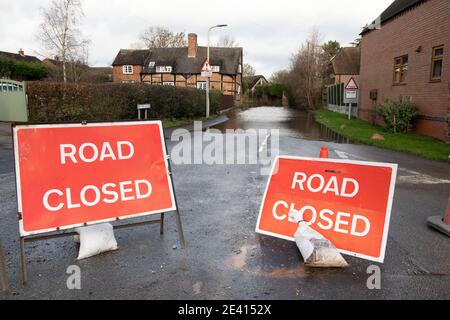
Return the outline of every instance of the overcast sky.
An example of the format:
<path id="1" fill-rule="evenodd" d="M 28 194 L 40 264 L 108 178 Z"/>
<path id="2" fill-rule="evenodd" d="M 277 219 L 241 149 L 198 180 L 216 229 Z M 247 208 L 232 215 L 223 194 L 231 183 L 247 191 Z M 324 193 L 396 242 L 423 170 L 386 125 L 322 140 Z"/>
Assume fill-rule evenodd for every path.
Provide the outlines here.
<path id="1" fill-rule="evenodd" d="M 311 29 L 315 27 L 320 31 L 323 41 L 336 40 L 345 46 L 357 38 L 362 26 L 374 20 L 393 0 L 279 0 L 273 1 L 251 0 L 204 1 L 192 0 L 84 0 L 83 6 L 85 15 L 82 27 L 83 32 L 92 42 L 90 47 L 89 62 L 92 66 L 109 66 L 120 48 L 128 48 L 137 41 L 142 30 L 148 25 L 163 25 L 175 31 L 193 32 L 199 35 L 199 45 L 206 45 L 206 31 L 209 26 L 221 23 L 229 24 L 228 28 L 214 30 L 213 40 L 217 40 L 220 36 L 228 35 L 235 39 L 245 50 L 244 60 L 254 66 L 259 73 L 269 76 L 275 71 L 289 67 L 290 58 L 306 38 Z M 40 8 L 50 5 L 51 0 L 0 0 L 0 51 L 17 52 L 19 48 L 24 48 L 26 54 L 35 55 L 42 51 L 35 35 L 41 19 Z"/>

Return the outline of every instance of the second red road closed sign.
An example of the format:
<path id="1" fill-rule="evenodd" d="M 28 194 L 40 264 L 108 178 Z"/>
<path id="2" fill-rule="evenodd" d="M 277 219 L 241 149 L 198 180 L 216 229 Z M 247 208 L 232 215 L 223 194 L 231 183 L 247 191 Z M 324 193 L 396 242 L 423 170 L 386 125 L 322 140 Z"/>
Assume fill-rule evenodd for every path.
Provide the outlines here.
<path id="1" fill-rule="evenodd" d="M 383 262 L 384 258 L 397 171 L 397 164 L 375 163 L 344 160 L 324 159 L 316 159 L 292 157 L 277 157 L 266 189 L 255 232 L 293 241 L 298 220 L 306 221 L 317 231 L 327 238 L 343 253 L 378 262 Z"/>
<path id="2" fill-rule="evenodd" d="M 168 173 L 168 166 L 161 121 L 147 122 L 100 123 L 94 124 L 27 125 L 14 127 L 14 140 L 18 204 L 21 236 L 25 236 L 95 223 L 172 211 L 176 210 L 172 183 Z"/>

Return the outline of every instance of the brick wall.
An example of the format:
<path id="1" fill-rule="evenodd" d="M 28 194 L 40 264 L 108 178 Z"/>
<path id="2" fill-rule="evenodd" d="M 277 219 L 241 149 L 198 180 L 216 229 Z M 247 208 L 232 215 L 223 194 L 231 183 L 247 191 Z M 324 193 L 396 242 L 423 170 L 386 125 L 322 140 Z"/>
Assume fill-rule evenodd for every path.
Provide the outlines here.
<path id="1" fill-rule="evenodd" d="M 449 94 L 450 72 L 450 0 L 429 0 L 424 3 L 406 12 L 383 25 L 381 29 L 370 32 L 362 37 L 361 60 L 361 76 L 359 117 L 363 120 L 381 122 L 375 115 L 375 107 L 385 99 L 397 100 L 404 96 L 411 96 L 414 103 L 418 104 L 423 119 L 417 121 L 415 128 L 416 132 L 434 137 L 444 141 L 449 141 Z M 432 48 L 444 44 L 444 53 L 442 77 L 441 82 L 430 82 Z M 394 58 L 408 54 L 409 68 L 405 85 L 393 85 Z M 370 92 L 373 88 L 378 90 L 378 98 L 375 103 L 370 100 Z M 421 52 L 416 51 L 421 46 Z"/>
<path id="2" fill-rule="evenodd" d="M 133 65 L 133 74 L 131 75 L 127 75 L 123 74 L 123 70 L 122 66 L 114 66 L 113 69 L 113 82 L 120 83 L 124 81 L 129 81 L 140 82 L 140 73 L 142 70 L 142 66 L 137 65 Z"/>

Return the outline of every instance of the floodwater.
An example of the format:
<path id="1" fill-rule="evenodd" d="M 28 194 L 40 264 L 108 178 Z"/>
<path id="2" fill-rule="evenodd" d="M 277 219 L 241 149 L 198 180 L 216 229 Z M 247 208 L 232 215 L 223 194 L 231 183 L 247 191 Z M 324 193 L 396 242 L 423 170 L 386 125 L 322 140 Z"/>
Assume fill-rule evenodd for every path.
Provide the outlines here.
<path id="1" fill-rule="evenodd" d="M 228 129 L 241 129 L 245 130 L 250 129 L 276 129 L 280 130 L 280 135 L 303 139 L 328 141 L 340 143 L 349 143 L 349 140 L 334 132 L 314 120 L 313 114 L 309 112 L 286 107 L 266 107 L 258 107 L 246 109 L 235 109 L 227 113 L 229 120 L 214 127 L 224 132 Z"/>

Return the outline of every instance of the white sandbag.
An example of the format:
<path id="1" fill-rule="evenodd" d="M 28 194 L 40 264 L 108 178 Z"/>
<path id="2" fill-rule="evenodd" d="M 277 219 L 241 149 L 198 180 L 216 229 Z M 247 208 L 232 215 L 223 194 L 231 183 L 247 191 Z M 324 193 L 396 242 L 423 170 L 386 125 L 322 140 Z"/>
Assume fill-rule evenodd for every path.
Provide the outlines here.
<path id="1" fill-rule="evenodd" d="M 331 242 L 309 226 L 307 222 L 300 221 L 296 232 L 294 236 L 295 240 L 304 260 L 306 266 L 313 267 L 346 267 L 349 265 Z M 296 213 L 291 213 L 290 216 L 294 219 L 298 218 Z"/>
<path id="2" fill-rule="evenodd" d="M 76 235 L 75 241 L 79 240 L 80 246 L 78 260 L 85 259 L 99 254 L 104 252 L 111 251 L 119 249 L 115 238 L 112 225 L 108 223 L 104 223 L 106 224 L 101 224 L 79 228 L 76 229 L 76 232 L 80 235 L 78 240 Z"/>

